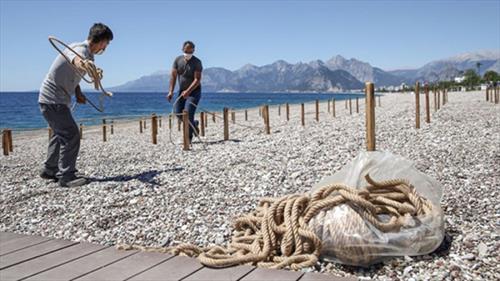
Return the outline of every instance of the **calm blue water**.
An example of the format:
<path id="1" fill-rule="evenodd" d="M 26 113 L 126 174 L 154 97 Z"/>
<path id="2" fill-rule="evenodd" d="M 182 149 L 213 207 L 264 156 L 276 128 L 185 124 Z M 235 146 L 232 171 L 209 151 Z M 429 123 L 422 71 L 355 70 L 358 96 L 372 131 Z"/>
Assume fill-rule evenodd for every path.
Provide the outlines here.
<path id="1" fill-rule="evenodd" d="M 105 98 L 104 107 L 106 111 L 102 114 L 89 105 L 78 105 L 73 113 L 76 120 L 96 118 L 96 121 L 83 121 L 84 124 L 96 124 L 101 122 L 97 119 L 112 117 L 138 115 L 149 115 L 153 113 L 165 115 L 171 112 L 171 105 L 165 100 L 165 93 L 114 93 L 113 98 Z M 255 107 L 265 104 L 273 105 L 289 103 L 294 104 L 313 101 L 317 99 L 322 100 L 332 99 L 341 100 L 352 97 L 363 96 L 362 94 L 321 94 L 313 93 L 309 94 L 271 93 L 203 93 L 199 107 L 212 111 L 220 111 L 224 107 L 239 109 Z M 38 105 L 38 92 L 0 92 L 0 128 L 23 129 L 47 128 L 47 124 L 41 115 Z M 94 103 L 98 104 L 98 93 L 85 93 Z"/>

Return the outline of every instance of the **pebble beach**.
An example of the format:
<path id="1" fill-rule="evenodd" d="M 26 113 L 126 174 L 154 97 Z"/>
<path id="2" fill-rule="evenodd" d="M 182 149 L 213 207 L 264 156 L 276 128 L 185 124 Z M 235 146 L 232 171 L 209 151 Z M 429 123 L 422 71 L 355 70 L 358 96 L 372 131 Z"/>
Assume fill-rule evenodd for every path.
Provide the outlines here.
<path id="1" fill-rule="evenodd" d="M 41 179 L 38 175 L 45 157 L 48 143 L 47 130 L 13 133 L 14 152 L 8 156 L 0 156 L 0 231 L 5 231 L 110 245 L 122 243 L 156 246 L 174 245 L 183 241 L 202 246 L 224 244 L 230 240 L 232 218 L 252 211 L 262 197 L 274 197 L 307 192 L 322 179 L 335 173 L 365 149 L 365 127 L 364 100 L 360 98 L 359 113 L 356 113 L 356 101 L 352 99 L 352 115 L 342 101 L 336 101 L 336 118 L 328 109 L 326 101 L 320 104 L 319 122 L 315 120 L 315 103 L 306 104 L 305 126 L 301 126 L 300 105 L 290 105 L 290 121 L 286 120 L 285 107 L 270 106 L 271 135 L 266 134 L 258 108 L 248 109 L 248 122 L 243 111 L 236 111 L 236 124 L 230 123 L 229 140 L 224 142 L 222 119 L 209 117 L 204 138 L 195 139 L 189 151 L 182 151 L 182 135 L 175 122 L 169 131 L 167 116 L 163 115 L 156 145 L 151 143 L 151 126 L 149 119 L 143 133 L 139 133 L 139 121 L 115 120 L 113 135 L 107 135 L 107 141 L 103 143 L 101 126 L 84 127 L 78 163 L 79 173 L 91 179 L 91 184 L 77 188 L 62 188 L 56 183 Z M 444 188 L 441 204 L 445 217 L 445 240 L 440 248 L 433 253 L 422 256 L 394 258 L 368 268 L 353 267 L 322 261 L 309 271 L 329 272 L 337 276 L 355 276 L 363 280 L 500 280 L 500 105 L 485 101 L 484 91 L 471 92 L 450 92 L 447 103 L 436 112 L 431 94 L 431 123 L 425 123 L 425 97 L 421 94 L 421 129 L 415 129 L 415 96 L 411 94 L 384 94 L 376 108 L 376 149 L 399 155 L 413 162 L 419 171 L 437 180 Z"/>

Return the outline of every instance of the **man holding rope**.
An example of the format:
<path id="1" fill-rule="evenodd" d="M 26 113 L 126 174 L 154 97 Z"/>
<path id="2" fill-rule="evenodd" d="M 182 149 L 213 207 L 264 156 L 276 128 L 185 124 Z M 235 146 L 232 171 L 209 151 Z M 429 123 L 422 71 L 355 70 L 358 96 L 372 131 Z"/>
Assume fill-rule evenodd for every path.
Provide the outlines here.
<path id="1" fill-rule="evenodd" d="M 193 55 L 195 48 L 194 42 L 186 41 L 183 45 L 183 55 L 177 57 L 174 62 L 172 68 L 169 89 L 169 93 L 166 98 L 170 102 L 172 99 L 177 77 L 179 78 L 179 95 L 173 106 L 178 119 L 182 117 L 180 115 L 184 109 L 188 112 L 189 122 L 193 125 L 189 127 L 189 139 L 191 143 L 193 135 L 193 126 L 195 127 L 198 135 L 198 121 L 194 121 L 196 108 L 201 98 L 201 74 L 203 69 L 201 60 Z"/>
<path id="2" fill-rule="evenodd" d="M 76 163 L 80 146 L 80 138 L 79 129 L 71 114 L 71 97 L 75 95 L 77 103 L 86 104 L 86 99 L 81 90 L 79 84 L 84 69 L 83 64 L 93 63 L 95 53 L 99 55 L 103 53 L 109 43 L 113 38 L 113 34 L 109 27 L 101 23 L 96 23 L 90 29 L 88 37 L 84 42 L 76 43 L 70 45 L 82 58 L 67 49 L 63 51 L 66 57 L 58 55 L 52 64 L 41 86 L 38 100 L 42 114 L 54 133 L 49 142 L 47 158 L 39 177 L 59 181 L 60 187 L 73 187 L 85 185 L 89 181 L 85 178 L 76 176 Z M 82 73 L 77 73 L 74 66 Z M 74 65 L 70 65 L 67 59 Z"/>

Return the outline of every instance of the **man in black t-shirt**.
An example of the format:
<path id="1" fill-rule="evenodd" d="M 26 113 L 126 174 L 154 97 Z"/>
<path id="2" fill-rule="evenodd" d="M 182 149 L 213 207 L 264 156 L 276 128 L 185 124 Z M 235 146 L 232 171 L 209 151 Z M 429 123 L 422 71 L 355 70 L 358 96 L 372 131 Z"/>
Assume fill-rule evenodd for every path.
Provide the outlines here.
<path id="1" fill-rule="evenodd" d="M 196 108 L 201 98 L 201 74 L 203 69 L 201 60 L 193 55 L 195 48 L 194 42 L 186 41 L 183 45 L 183 55 L 177 57 L 173 63 L 169 88 L 169 93 L 167 96 L 168 101 L 172 100 L 174 90 L 177 78 L 179 79 L 179 95 L 180 97 L 173 106 L 176 114 L 182 114 L 183 109 L 187 111 L 189 116 L 189 122 L 198 129 L 198 122 L 194 120 L 195 116 Z M 193 134 L 193 128 L 189 125 L 189 139 L 192 140 Z M 178 119 L 182 116 L 177 115 Z"/>

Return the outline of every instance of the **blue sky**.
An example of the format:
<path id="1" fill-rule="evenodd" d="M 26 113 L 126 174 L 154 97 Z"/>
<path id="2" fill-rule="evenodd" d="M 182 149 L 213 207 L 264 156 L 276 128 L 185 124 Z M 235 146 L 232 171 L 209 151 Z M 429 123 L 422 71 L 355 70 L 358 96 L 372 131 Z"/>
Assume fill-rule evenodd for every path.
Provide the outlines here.
<path id="1" fill-rule="evenodd" d="M 188 39 L 195 41 L 197 48 L 197 56 L 201 58 L 205 67 L 219 66 L 234 70 L 248 63 L 263 65 L 282 59 L 293 63 L 301 61 L 306 62 L 317 59 L 326 60 L 338 54 L 348 58 L 354 57 L 384 69 L 392 69 L 418 67 L 432 60 L 448 57 L 459 53 L 484 49 L 500 49 L 500 0 L 479 1 L 251 1 L 50 1 L 0 0 L 0 91 L 12 91 L 33 90 L 38 88 L 56 54 L 47 40 L 48 35 L 53 35 L 68 43 L 85 39 L 93 22 L 102 22 L 110 26 L 116 36 L 104 55 L 96 57 L 96 63 L 105 70 L 104 86 L 111 87 L 159 70 L 169 69 L 174 57 L 179 55 L 182 42 Z"/>

